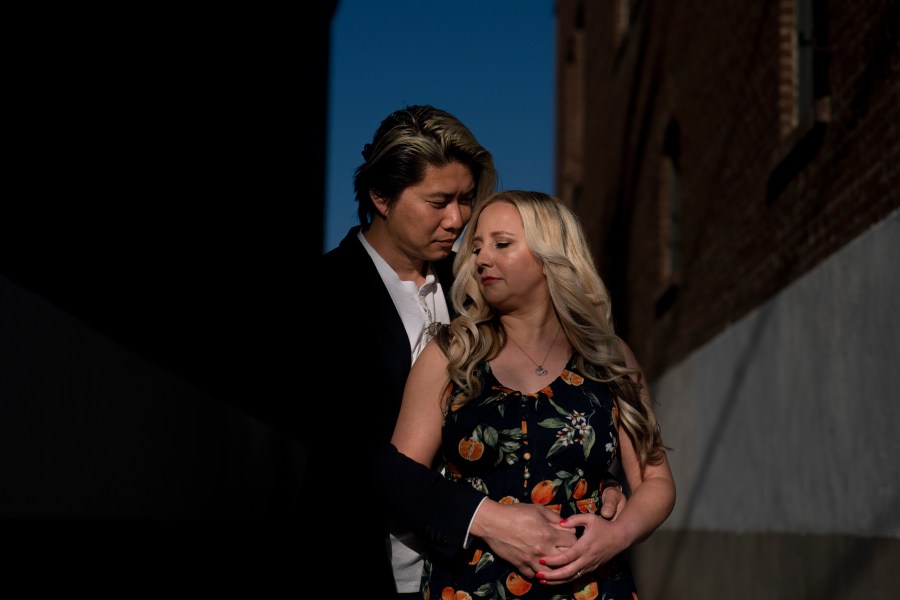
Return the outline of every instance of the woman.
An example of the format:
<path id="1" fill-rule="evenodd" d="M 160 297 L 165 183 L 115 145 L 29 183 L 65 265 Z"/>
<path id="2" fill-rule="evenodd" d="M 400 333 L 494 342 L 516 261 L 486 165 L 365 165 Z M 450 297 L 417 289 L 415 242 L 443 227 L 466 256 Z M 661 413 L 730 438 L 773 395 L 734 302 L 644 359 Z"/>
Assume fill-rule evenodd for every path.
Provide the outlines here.
<path id="1" fill-rule="evenodd" d="M 435 555 L 427 559 L 422 581 L 424 597 L 633 598 L 637 594 L 630 570 L 621 553 L 653 532 L 669 515 L 675 502 L 675 486 L 649 396 L 632 351 L 613 331 L 609 295 L 598 275 L 580 225 L 573 213 L 555 198 L 537 192 L 500 191 L 478 205 L 458 251 L 451 297 L 459 316 L 437 331 L 411 370 L 392 441 L 399 451 L 426 466 L 443 464 L 446 478 L 482 491 L 486 496 L 469 529 L 474 539 L 456 561 Z M 491 553 L 486 515 L 523 503 L 542 504 L 563 529 L 581 534 L 525 572 Z M 618 458 L 633 494 L 622 512 L 610 522 L 596 514 L 602 485 Z"/>

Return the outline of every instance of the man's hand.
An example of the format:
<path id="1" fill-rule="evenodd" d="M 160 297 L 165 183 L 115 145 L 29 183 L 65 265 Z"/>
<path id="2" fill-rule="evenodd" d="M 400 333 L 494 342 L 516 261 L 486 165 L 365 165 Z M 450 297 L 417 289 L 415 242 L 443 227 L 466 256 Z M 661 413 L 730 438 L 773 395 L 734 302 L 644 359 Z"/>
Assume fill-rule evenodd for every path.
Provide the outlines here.
<path id="1" fill-rule="evenodd" d="M 611 521 L 615 520 L 625 507 L 627 499 L 621 487 L 616 485 L 604 486 L 601 496 L 602 504 L 599 514 L 604 518 Z"/>
<path id="2" fill-rule="evenodd" d="M 531 578 L 542 568 L 539 561 L 544 557 L 572 546 L 576 542 L 575 529 L 567 529 L 559 526 L 560 516 L 555 512 L 541 505 L 522 503 L 502 504 L 487 499 L 478 510 L 472 523 L 470 533 L 484 540 L 491 548 L 495 554 L 509 562 L 526 578 Z"/>

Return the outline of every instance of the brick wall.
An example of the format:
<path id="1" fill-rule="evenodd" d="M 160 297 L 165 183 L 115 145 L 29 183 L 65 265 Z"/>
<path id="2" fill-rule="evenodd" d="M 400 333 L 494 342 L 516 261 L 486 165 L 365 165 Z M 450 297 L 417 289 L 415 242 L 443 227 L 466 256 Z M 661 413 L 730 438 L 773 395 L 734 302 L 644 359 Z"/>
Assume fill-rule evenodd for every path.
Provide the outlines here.
<path id="1" fill-rule="evenodd" d="M 557 193 L 573 205 L 585 221 L 602 272 L 613 295 L 617 326 L 633 346 L 652 379 L 830 256 L 900 205 L 897 188 L 900 166 L 900 86 L 896 24 L 900 18 L 898 3 L 885 0 L 816 3 L 827 15 L 827 99 L 817 105 L 821 121 L 800 121 L 795 129 L 786 128 L 784 117 L 795 97 L 784 89 L 792 80 L 785 72 L 791 60 L 784 27 L 793 23 L 793 2 L 735 2 L 726 10 L 712 10 L 703 2 L 638 2 L 620 46 L 615 43 L 616 3 L 558 1 L 559 114 L 583 103 L 582 148 L 572 149 L 573 123 L 561 132 L 556 164 L 569 164 L 577 157 L 579 169 L 558 169 Z M 660 170 L 666 126 L 674 122 L 679 127 L 681 203 L 681 270 L 672 279 L 660 276 Z M 563 52 L 568 40 L 577 38 L 586 51 L 574 57 Z"/>

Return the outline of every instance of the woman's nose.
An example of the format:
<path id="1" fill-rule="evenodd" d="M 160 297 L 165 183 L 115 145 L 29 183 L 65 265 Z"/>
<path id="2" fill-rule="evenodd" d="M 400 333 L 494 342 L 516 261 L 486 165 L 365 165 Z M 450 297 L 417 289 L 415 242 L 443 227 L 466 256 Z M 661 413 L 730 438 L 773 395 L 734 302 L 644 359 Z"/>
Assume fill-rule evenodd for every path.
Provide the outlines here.
<path id="1" fill-rule="evenodd" d="M 490 253 L 486 247 L 482 247 L 479 251 L 476 257 L 476 266 L 489 266 L 491 263 L 491 258 Z"/>

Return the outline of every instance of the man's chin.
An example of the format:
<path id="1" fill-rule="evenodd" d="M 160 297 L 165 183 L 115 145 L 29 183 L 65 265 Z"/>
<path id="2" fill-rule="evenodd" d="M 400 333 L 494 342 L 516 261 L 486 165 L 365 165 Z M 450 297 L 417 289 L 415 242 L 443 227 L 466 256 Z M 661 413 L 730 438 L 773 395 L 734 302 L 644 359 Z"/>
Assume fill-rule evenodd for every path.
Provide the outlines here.
<path id="1" fill-rule="evenodd" d="M 435 245 L 429 248 L 429 253 L 428 259 L 431 261 L 438 261 L 448 257 L 452 253 L 453 247 L 452 245 L 446 245 L 443 244 L 439 245 Z"/>

